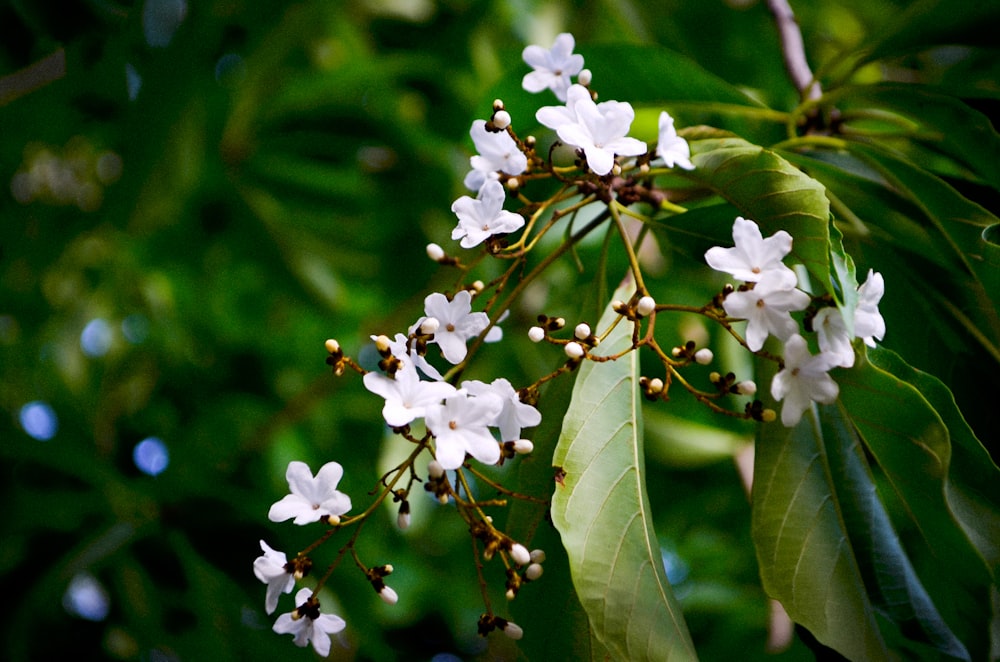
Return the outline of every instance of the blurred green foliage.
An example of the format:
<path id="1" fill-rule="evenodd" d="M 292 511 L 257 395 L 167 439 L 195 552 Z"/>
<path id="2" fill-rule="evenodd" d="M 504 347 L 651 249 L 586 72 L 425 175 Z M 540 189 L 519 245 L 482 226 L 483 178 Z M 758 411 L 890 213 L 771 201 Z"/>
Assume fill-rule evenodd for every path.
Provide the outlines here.
<path id="1" fill-rule="evenodd" d="M 372 333 L 395 333 L 419 315 L 424 294 L 447 287 L 450 279 L 423 256 L 426 242 L 446 239 L 453 222 L 448 210 L 467 168 L 469 122 L 486 114 L 504 72 L 520 69 L 520 49 L 569 29 L 579 45 L 629 43 L 669 46 L 744 94 L 773 108 L 792 109 L 798 98 L 784 70 L 771 16 L 762 2 L 570 2 L 459 0 L 252 3 L 232 0 L 186 4 L 180 0 L 53 2 L 10 1 L 0 5 L 0 249 L 0 493 L 0 588 L 7 597 L 0 639 L 5 660 L 58 659 L 80 654 L 125 660 L 260 660 L 312 655 L 271 632 L 263 607 L 264 588 L 251 574 L 260 538 L 291 553 L 312 541 L 311 533 L 268 523 L 267 508 L 285 493 L 284 468 L 294 458 L 317 467 L 334 458 L 345 466 L 344 490 L 360 505 L 398 449 L 384 439 L 378 403 L 352 379 L 335 380 L 323 364 L 322 340 L 334 336 L 355 356 Z M 649 484 L 660 536 L 695 645 L 704 659 L 764 657 L 767 611 L 750 539 L 749 507 L 728 455 L 749 426 L 722 440 L 720 451 L 693 458 L 650 436 Z M 499 636 L 484 641 L 474 633 L 481 606 L 466 530 L 430 502 L 414 504 L 414 527 L 404 537 L 390 508 L 360 538 L 358 552 L 369 565 L 392 563 L 399 605 L 383 606 L 353 567 L 340 567 L 322 599 L 349 622 L 335 659 L 429 659 L 436 654 L 516 660 L 517 648 Z M 860 1 L 796 4 L 811 60 L 824 60 L 909 3 Z M 608 292 L 578 291 L 590 279 L 567 260 L 508 324 L 519 329 L 538 309 L 595 320 Z M 915 57 L 897 64 L 963 94 L 998 98 L 992 61 L 964 77 Z M 530 381 L 552 359 L 531 346 L 500 346 L 486 358 L 514 383 Z M 108 598 L 108 613 L 94 622 L 63 606 L 73 579 L 94 577 Z M 150 436 L 164 440 L 170 464 L 156 477 L 141 473 L 132 457 L 137 443 Z M 47 442 L 29 437 L 22 415 L 30 402 L 48 403 L 59 427 Z M 681 254 L 670 267 L 696 302 L 713 289 Z M 995 409 L 983 405 L 964 410 L 985 443 L 998 427 Z M 779 140 L 771 125 L 735 125 L 760 142 Z M 949 373 L 965 364 L 946 356 L 923 367 Z M 523 592 L 561 590 L 554 573 Z M 628 99 L 607 73 L 607 98 Z M 718 119 L 680 108 L 685 123 Z M 591 265 L 600 247 L 584 247 L 580 259 Z M 810 656 L 798 641 L 783 658 Z M 985 206 L 997 201 L 971 184 Z M 971 390 L 958 395 L 963 406 L 976 400 Z"/>

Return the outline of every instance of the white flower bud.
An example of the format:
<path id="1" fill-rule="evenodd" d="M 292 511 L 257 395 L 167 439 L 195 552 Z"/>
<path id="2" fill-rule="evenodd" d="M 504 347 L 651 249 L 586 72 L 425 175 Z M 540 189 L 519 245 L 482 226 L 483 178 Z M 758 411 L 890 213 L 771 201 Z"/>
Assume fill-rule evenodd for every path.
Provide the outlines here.
<path id="1" fill-rule="evenodd" d="M 476 294 L 481 293 L 485 288 L 485 283 L 481 280 L 476 280 L 471 284 L 471 288 L 473 289 Z"/>
<path id="2" fill-rule="evenodd" d="M 426 247 L 426 252 L 429 258 L 435 262 L 439 262 L 446 257 L 446 253 L 441 246 L 435 243 L 429 243 Z"/>
<path id="3" fill-rule="evenodd" d="M 582 69 L 577 76 L 577 82 L 581 85 L 588 86 L 592 81 L 592 74 L 591 70 L 587 69 Z"/>
<path id="4" fill-rule="evenodd" d="M 611 173 L 616 176 L 620 175 L 622 171 L 620 164 L 616 163 L 615 163 L 611 169 Z"/>
<path id="5" fill-rule="evenodd" d="M 328 353 L 332 354 L 337 352 L 340 350 L 340 346 L 338 342 L 334 339 L 327 339 L 325 342 L 325 348 Z"/>
<path id="6" fill-rule="evenodd" d="M 405 530 L 409 528 L 411 523 L 411 516 L 409 512 L 399 512 L 397 518 L 397 524 L 400 529 Z"/>
<path id="7" fill-rule="evenodd" d="M 503 101 L 498 98 L 493 101 L 492 107 L 495 112 L 499 111 L 504 110 L 505 106 Z"/>
<path id="8" fill-rule="evenodd" d="M 639 315 L 646 316 L 650 315 L 651 313 L 655 311 L 656 303 L 654 299 L 650 296 L 647 295 L 642 297 L 638 300 L 636 309 Z"/>
<path id="9" fill-rule="evenodd" d="M 429 317 L 421 323 L 419 330 L 421 334 L 426 335 L 434 334 L 440 327 L 440 323 L 438 319 L 434 317 Z"/>
<path id="10" fill-rule="evenodd" d="M 530 454 L 533 450 L 533 444 L 530 440 L 526 439 L 519 439 L 513 442 L 514 451 L 519 454 Z"/>
<path id="11" fill-rule="evenodd" d="M 529 551 L 521 543 L 514 543 L 511 548 L 510 553 L 512 559 L 519 565 L 527 565 L 531 560 Z"/>
<path id="12" fill-rule="evenodd" d="M 520 179 L 516 177 L 511 177 L 506 180 L 506 185 L 507 189 L 513 191 L 517 190 L 520 186 Z"/>
<path id="13" fill-rule="evenodd" d="M 541 549 L 536 549 L 531 551 L 530 555 L 530 559 L 532 563 L 536 563 L 540 564 L 544 562 L 546 558 L 545 552 Z"/>
<path id="14" fill-rule="evenodd" d="M 713 360 L 714 356 L 713 352 L 707 348 L 702 348 L 695 352 L 694 359 L 698 364 L 703 365 L 708 365 Z"/>
<path id="15" fill-rule="evenodd" d="M 563 348 L 567 356 L 572 359 L 577 359 L 582 357 L 585 353 L 583 347 L 578 343 L 574 342 L 570 342 Z"/>
<path id="16" fill-rule="evenodd" d="M 380 352 L 378 353 L 384 354 L 390 351 L 391 340 L 385 335 L 380 335 L 375 338 L 376 349 Z"/>
<path id="17" fill-rule="evenodd" d="M 523 631 L 521 627 L 510 621 L 509 620 L 503 628 L 503 632 L 510 638 L 514 640 L 520 640 L 523 636 Z"/>
<path id="18" fill-rule="evenodd" d="M 536 563 L 531 563 L 526 569 L 524 575 L 527 580 L 534 581 L 538 579 L 542 576 L 543 572 L 543 568 L 540 564 Z"/>
<path id="19" fill-rule="evenodd" d="M 395 605 L 398 600 L 398 596 L 395 590 L 388 586 L 384 586 L 379 593 L 379 597 L 386 603 L 390 605 Z"/>
<path id="20" fill-rule="evenodd" d="M 584 323 L 579 323 L 575 328 L 574 334 L 577 339 L 581 340 L 585 340 L 590 337 L 591 333 L 591 328 L 588 324 Z"/>
<path id="21" fill-rule="evenodd" d="M 493 123 L 496 128 L 503 130 L 510 126 L 512 119 L 509 113 L 505 110 L 499 110 L 493 114 Z"/>
<path id="22" fill-rule="evenodd" d="M 515 599 L 516 595 L 515 591 L 512 589 L 508 589 L 505 594 L 506 600 L 511 601 Z"/>
<path id="23" fill-rule="evenodd" d="M 531 341 L 536 343 L 542 341 L 545 337 L 545 333 L 544 329 L 538 326 L 532 326 L 528 332 L 528 336 Z"/>
<path id="24" fill-rule="evenodd" d="M 441 464 L 436 460 L 431 460 L 428 464 L 427 468 L 428 474 L 432 479 L 441 479 L 444 475 L 444 470 Z"/>
<path id="25" fill-rule="evenodd" d="M 662 392 L 664 388 L 664 384 L 661 378 L 655 378 L 649 381 L 648 388 L 651 393 L 658 393 Z"/>
<path id="26" fill-rule="evenodd" d="M 757 386 L 755 382 L 751 380 L 746 380 L 738 383 L 737 388 L 739 393 L 745 395 L 749 395 L 751 396 L 755 394 L 757 390 Z"/>

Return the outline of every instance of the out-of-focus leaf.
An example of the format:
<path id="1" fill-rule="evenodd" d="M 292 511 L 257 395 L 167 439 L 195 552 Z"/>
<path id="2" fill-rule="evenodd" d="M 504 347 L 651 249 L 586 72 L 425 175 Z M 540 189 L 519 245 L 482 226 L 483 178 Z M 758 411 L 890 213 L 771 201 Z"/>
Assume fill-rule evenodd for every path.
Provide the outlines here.
<path id="1" fill-rule="evenodd" d="M 593 635 L 616 659 L 695 659 L 696 655 L 682 615 L 663 568 L 662 556 L 652 524 L 649 500 L 645 489 L 642 432 L 637 386 L 638 360 L 634 351 L 614 362 L 583 362 L 553 460 L 563 479 L 555 488 L 551 515 L 566 548 L 577 593 L 590 619 Z M 631 324 L 622 320 L 594 352 L 605 357 L 631 346 Z M 608 307 L 597 328 L 604 330 L 619 316 Z M 634 288 L 627 284 L 614 293 L 616 298 L 627 299 Z"/>
<path id="2" fill-rule="evenodd" d="M 985 233 L 991 227 L 1000 223 L 1000 219 L 964 197 L 943 181 L 913 165 L 873 147 L 851 144 L 850 149 L 879 170 L 897 190 L 918 206 L 949 243 L 951 248 L 964 263 L 966 270 L 964 281 L 960 286 L 972 310 L 967 310 L 975 326 L 969 330 L 979 338 L 987 350 L 1000 362 L 1000 246 L 986 240 Z"/>
<path id="3" fill-rule="evenodd" d="M 1000 188 L 1000 138 L 987 117 L 954 97 L 938 93 L 926 87 L 893 83 L 885 83 L 877 85 L 863 85 L 838 88 L 824 98 L 844 112 L 847 126 L 851 126 L 850 116 L 856 111 L 862 120 L 869 111 L 888 111 L 898 114 L 914 125 L 915 134 L 902 134 L 894 143 L 916 140 L 954 159 L 960 164 L 972 170 L 979 178 L 995 188 Z"/>
<path id="4" fill-rule="evenodd" d="M 888 350 L 872 351 L 872 362 L 861 357 L 854 368 L 836 375 L 841 388 L 840 400 L 851 416 L 868 451 L 884 474 L 935 558 L 949 560 L 935 571 L 951 577 L 951 582 L 935 581 L 929 588 L 944 617 L 968 648 L 974 659 L 980 659 L 988 648 L 987 633 L 990 614 L 982 606 L 987 603 L 991 578 L 983 557 L 969 539 L 951 505 L 952 448 L 950 431 L 936 411 L 915 387 L 878 366 L 876 360 L 913 379 L 919 375 Z M 975 457 L 974 444 L 978 444 L 962 421 L 955 434 L 968 436 L 963 445 L 965 457 Z M 990 473 L 987 465 L 972 477 L 978 484 Z M 953 411 L 948 417 L 957 423 L 962 419 Z M 920 380 L 932 386 L 933 378 L 926 376 Z M 994 473 L 991 480 L 997 481 L 1000 476 Z M 985 488 L 994 493 L 996 488 Z"/>
<path id="5" fill-rule="evenodd" d="M 731 461 L 733 456 L 738 449 L 748 444 L 749 438 L 725 429 L 708 425 L 665 413 L 661 408 L 649 407 L 643 411 L 645 436 L 644 441 L 649 457 L 672 467 L 698 467 L 722 461 Z"/>

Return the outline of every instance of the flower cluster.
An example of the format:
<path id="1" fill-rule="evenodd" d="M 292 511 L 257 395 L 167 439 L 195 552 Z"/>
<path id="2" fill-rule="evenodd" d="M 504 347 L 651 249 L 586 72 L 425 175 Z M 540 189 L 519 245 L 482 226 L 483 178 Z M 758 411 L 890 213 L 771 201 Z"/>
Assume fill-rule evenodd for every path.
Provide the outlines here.
<path id="1" fill-rule="evenodd" d="M 713 269 L 727 273 L 745 282 L 737 289 L 726 293 L 723 304 L 726 314 L 734 318 L 747 320 L 746 345 L 753 352 L 761 350 L 768 336 L 772 335 L 784 342 L 784 366 L 772 381 L 771 392 L 775 400 L 784 401 L 781 417 L 783 424 L 790 427 L 796 425 L 812 402 L 830 404 L 836 400 L 840 389 L 828 373 L 833 367 L 853 367 L 855 355 L 843 310 L 831 305 L 822 307 L 812 318 L 812 326 L 817 332 L 820 353 L 813 356 L 791 313 L 806 310 L 814 300 L 797 286 L 797 275 L 782 261 L 792 250 L 792 236 L 782 230 L 765 239 L 755 221 L 737 217 L 733 227 L 734 248 L 713 247 L 706 252 L 705 260 Z M 867 281 L 858 288 L 858 305 L 853 312 L 854 336 L 873 347 L 875 338 L 881 340 L 885 331 L 884 321 L 878 310 L 878 304 L 884 292 L 884 283 L 881 275 L 870 270 Z"/>

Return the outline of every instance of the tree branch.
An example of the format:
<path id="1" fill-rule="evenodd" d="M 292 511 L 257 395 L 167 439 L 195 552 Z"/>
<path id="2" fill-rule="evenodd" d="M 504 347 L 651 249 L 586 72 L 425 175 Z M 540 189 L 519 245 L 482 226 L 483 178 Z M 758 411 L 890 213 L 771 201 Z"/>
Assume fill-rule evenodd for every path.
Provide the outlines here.
<path id="1" fill-rule="evenodd" d="M 785 65 L 794 85 L 799 91 L 803 100 L 811 100 L 818 99 L 822 93 L 819 83 L 815 80 L 805 56 L 802 34 L 793 12 L 787 0 L 767 0 L 768 8 L 774 16 L 778 29 Z"/>

